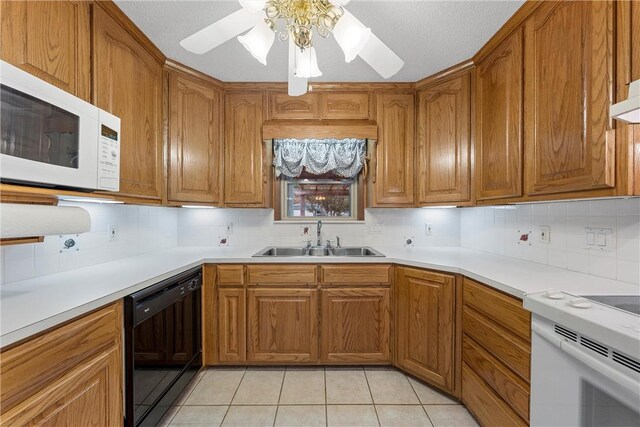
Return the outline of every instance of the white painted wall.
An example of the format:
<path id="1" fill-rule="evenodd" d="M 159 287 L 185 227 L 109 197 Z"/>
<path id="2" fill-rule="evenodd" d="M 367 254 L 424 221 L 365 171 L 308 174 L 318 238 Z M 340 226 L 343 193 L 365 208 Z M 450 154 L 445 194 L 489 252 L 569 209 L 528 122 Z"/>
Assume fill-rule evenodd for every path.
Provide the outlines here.
<path id="1" fill-rule="evenodd" d="M 626 199 L 594 200 L 533 204 L 512 206 L 466 208 L 461 211 L 461 246 L 554 266 L 561 268 L 628 282 L 640 284 L 640 198 Z M 597 251 L 586 249 L 585 227 L 611 228 L 613 232 L 610 251 Z M 537 233 L 540 225 L 550 225 L 550 244 L 540 243 Z M 520 234 L 533 231 L 527 243 L 518 243 Z"/>

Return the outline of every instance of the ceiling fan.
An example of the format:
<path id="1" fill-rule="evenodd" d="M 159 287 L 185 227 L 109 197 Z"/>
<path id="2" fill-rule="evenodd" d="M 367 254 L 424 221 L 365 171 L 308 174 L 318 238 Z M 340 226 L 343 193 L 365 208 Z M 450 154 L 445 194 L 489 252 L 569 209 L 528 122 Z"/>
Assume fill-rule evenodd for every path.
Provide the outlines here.
<path id="1" fill-rule="evenodd" d="M 308 92 L 308 79 L 322 75 L 317 64 L 316 53 L 312 43 L 314 33 L 326 39 L 332 33 L 345 55 L 345 60 L 348 64 L 358 55 L 385 79 L 394 75 L 404 66 L 404 61 L 344 7 L 351 0 L 239 0 L 241 9 L 202 29 L 181 41 L 180 46 L 195 54 L 203 54 L 235 37 L 260 62 L 266 66 L 266 57 L 277 35 L 279 40 L 289 40 L 288 93 L 292 96 L 298 96 Z M 278 29 L 278 23 L 284 21 L 284 29 Z"/>

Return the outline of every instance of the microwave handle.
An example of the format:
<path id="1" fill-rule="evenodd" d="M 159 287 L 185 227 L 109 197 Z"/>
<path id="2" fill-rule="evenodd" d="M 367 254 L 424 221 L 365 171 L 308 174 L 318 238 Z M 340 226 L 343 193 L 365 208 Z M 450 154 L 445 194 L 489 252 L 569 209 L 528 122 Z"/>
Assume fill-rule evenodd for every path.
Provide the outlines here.
<path id="1" fill-rule="evenodd" d="M 632 393 L 637 396 L 640 389 L 640 381 L 635 380 L 628 377 L 612 368 L 608 365 L 584 352 L 564 340 L 560 339 L 548 331 L 533 323 L 532 326 L 532 331 L 542 338 L 559 348 L 570 356 L 599 373 L 619 384 Z"/>

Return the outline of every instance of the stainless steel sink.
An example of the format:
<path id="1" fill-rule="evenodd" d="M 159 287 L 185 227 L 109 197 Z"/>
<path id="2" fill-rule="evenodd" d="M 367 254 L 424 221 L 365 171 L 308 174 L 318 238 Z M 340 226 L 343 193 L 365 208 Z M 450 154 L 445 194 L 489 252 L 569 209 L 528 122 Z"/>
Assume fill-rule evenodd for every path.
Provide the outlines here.
<path id="1" fill-rule="evenodd" d="M 381 257 L 385 256 L 380 253 L 369 247 L 344 247 L 340 248 L 332 248 L 331 251 L 334 256 L 345 256 L 368 257 Z"/>
<path id="2" fill-rule="evenodd" d="M 354 257 L 384 257 L 384 255 L 370 247 L 345 247 L 337 248 L 315 247 L 308 248 L 296 247 L 268 247 L 253 255 L 253 257 L 283 257 L 316 256 L 326 256 L 345 257 L 349 256 Z"/>

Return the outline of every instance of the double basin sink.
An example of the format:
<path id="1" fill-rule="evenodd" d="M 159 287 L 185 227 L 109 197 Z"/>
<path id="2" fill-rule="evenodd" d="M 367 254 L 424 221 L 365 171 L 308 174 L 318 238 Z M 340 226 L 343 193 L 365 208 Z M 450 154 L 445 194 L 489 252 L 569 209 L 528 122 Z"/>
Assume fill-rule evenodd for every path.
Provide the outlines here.
<path id="1" fill-rule="evenodd" d="M 253 255 L 253 257 L 281 257 L 318 256 L 341 257 L 345 256 L 354 257 L 384 257 L 384 255 L 370 247 L 312 247 L 308 248 L 304 247 L 268 247 Z"/>

